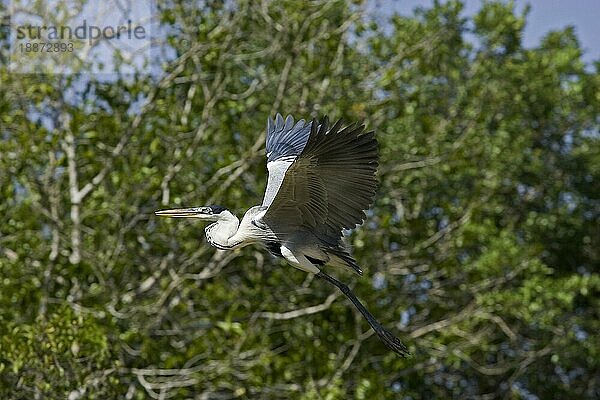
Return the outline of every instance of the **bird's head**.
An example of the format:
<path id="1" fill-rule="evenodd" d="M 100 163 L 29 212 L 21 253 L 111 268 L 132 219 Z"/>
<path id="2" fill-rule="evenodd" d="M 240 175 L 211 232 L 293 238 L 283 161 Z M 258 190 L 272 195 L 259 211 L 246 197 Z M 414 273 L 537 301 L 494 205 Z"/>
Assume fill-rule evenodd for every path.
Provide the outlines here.
<path id="1" fill-rule="evenodd" d="M 226 214 L 230 214 L 228 210 L 223 207 L 215 205 L 208 206 L 174 209 L 160 210 L 155 212 L 155 215 L 164 217 L 177 218 L 195 218 L 208 221 L 217 221 L 222 218 L 226 218 Z"/>

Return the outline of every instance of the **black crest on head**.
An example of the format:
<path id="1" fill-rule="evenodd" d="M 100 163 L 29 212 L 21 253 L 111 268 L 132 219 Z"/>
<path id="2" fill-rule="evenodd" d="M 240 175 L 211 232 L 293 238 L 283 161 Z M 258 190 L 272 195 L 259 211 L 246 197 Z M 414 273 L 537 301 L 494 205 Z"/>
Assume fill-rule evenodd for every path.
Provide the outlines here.
<path id="1" fill-rule="evenodd" d="M 218 205 L 209 205 L 211 206 L 207 206 L 212 210 L 212 214 L 218 214 L 225 210 L 226 210 L 226 208 Z"/>

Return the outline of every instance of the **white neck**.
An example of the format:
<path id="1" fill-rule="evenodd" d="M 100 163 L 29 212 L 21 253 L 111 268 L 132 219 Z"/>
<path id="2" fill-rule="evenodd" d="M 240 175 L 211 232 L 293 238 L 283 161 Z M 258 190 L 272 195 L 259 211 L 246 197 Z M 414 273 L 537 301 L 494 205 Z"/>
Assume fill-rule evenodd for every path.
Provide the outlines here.
<path id="1" fill-rule="evenodd" d="M 240 246 L 241 243 L 235 240 L 231 240 L 237 231 L 239 226 L 239 219 L 227 210 L 220 213 L 218 221 L 210 225 L 205 228 L 205 232 L 207 239 L 211 245 L 221 249 L 232 249 Z"/>

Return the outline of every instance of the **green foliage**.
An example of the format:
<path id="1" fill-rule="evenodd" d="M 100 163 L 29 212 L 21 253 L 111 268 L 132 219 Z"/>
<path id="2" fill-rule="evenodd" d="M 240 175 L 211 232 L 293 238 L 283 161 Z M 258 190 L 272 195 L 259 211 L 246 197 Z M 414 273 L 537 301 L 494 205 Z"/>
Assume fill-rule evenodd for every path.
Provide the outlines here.
<path id="1" fill-rule="evenodd" d="M 536 48 L 523 48 L 520 37 L 528 14 L 517 15 L 511 2 L 485 2 L 475 16 L 465 17 L 461 1 L 439 2 L 410 16 L 394 16 L 384 24 L 371 22 L 359 1 L 208 1 L 202 2 L 162 1 L 157 8 L 174 56 L 160 77 L 115 74 L 108 80 L 86 75 L 18 75 L 0 67 L 0 398 L 292 398 L 296 399 L 463 398 L 598 398 L 600 353 L 595 332 L 600 331 L 600 224 L 599 67 L 586 69 L 573 28 L 549 33 Z M 409 345 L 413 356 L 405 361 L 388 352 L 348 303 L 329 286 L 252 247 L 229 253 L 216 251 L 203 242 L 201 224 L 156 219 L 151 212 L 159 208 L 221 203 L 239 214 L 260 201 L 266 180 L 263 148 L 266 117 L 278 111 L 306 118 L 327 115 L 362 121 L 377 132 L 381 154 L 379 194 L 366 223 L 348 238 L 366 275 L 358 278 L 336 270 L 377 316 Z"/>

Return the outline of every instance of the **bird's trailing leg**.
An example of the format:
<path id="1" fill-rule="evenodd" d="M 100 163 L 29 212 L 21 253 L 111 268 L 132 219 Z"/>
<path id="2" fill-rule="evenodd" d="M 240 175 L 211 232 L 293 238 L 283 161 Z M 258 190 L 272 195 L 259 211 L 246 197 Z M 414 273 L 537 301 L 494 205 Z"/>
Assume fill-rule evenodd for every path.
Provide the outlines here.
<path id="1" fill-rule="evenodd" d="M 325 280 L 339 288 L 350 300 L 366 319 L 369 324 L 377 334 L 382 342 L 389 348 L 401 356 L 406 357 L 410 354 L 405 345 L 392 333 L 381 325 L 377 320 L 364 306 L 348 287 L 348 286 L 327 274 L 321 270 L 321 271 L 315 274 L 318 277 Z"/>

